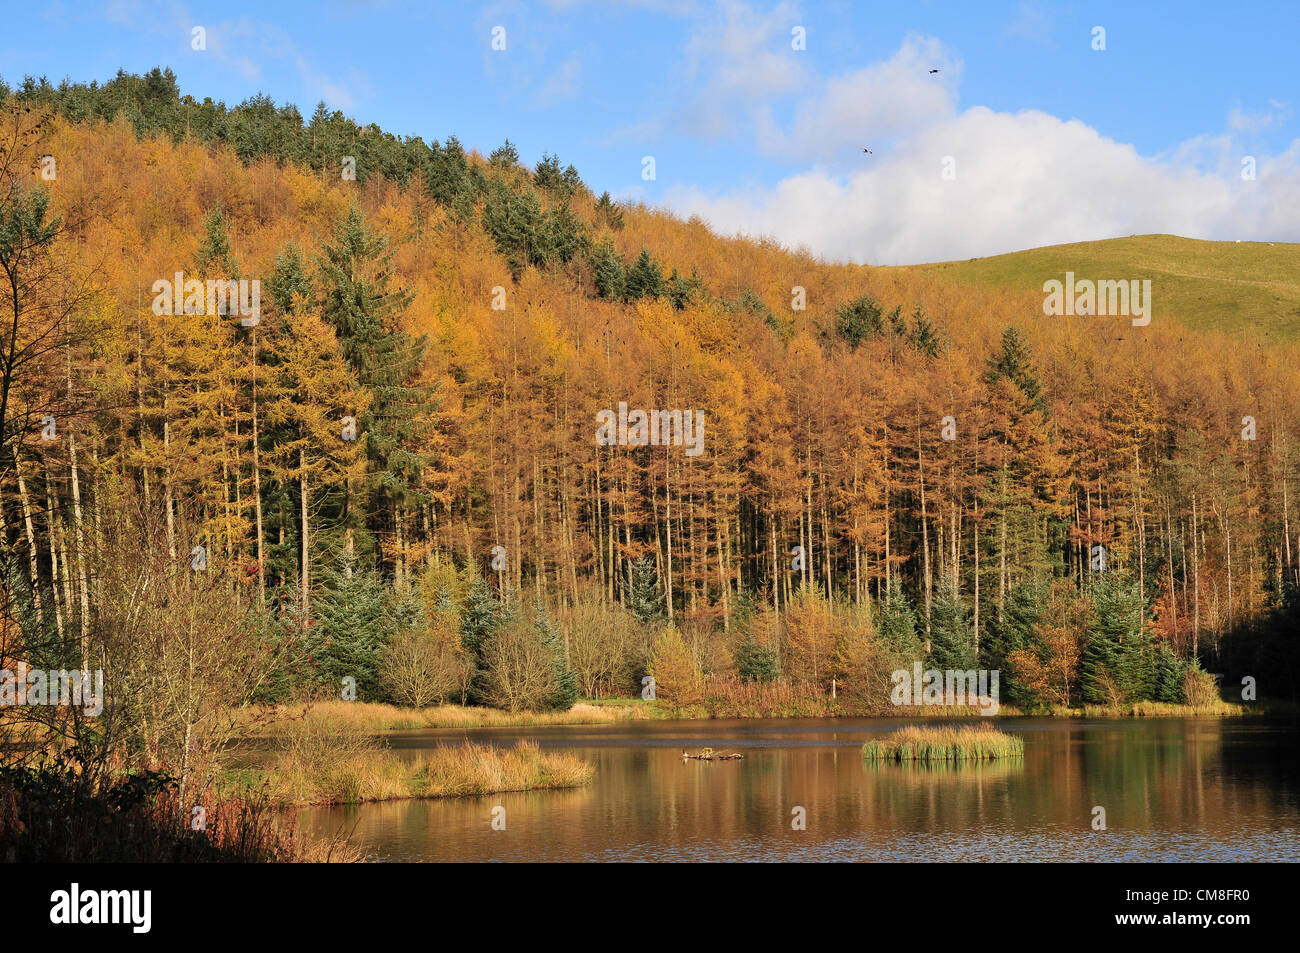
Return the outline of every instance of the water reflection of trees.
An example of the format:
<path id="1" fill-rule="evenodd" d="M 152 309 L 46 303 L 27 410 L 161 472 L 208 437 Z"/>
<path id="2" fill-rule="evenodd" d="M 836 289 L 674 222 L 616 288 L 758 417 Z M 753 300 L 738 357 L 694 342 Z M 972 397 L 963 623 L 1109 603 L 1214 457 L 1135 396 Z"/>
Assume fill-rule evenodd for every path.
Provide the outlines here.
<path id="1" fill-rule="evenodd" d="M 596 767 L 596 781 L 586 789 L 367 806 L 357 813 L 357 841 L 399 846 L 408 854 L 437 859 L 554 859 L 598 856 L 671 859 L 678 848 L 702 849 L 719 860 L 745 852 L 788 851 L 796 838 L 803 846 L 845 838 L 905 844 L 909 834 L 951 834 L 954 840 L 999 833 L 1059 839 L 1064 833 L 1091 836 L 1092 807 L 1104 806 L 1110 829 L 1148 832 L 1187 831 L 1226 837 L 1295 824 L 1299 770 L 1280 752 L 1227 733 L 1252 730 L 1238 721 L 1173 720 L 1110 722 L 1027 720 L 1001 725 L 1025 737 L 1025 757 L 1021 761 L 962 764 L 874 764 L 863 761 L 858 745 L 828 745 L 747 747 L 743 762 L 682 762 L 680 748 L 616 745 L 576 749 Z M 507 807 L 508 832 L 492 832 L 489 813 L 496 803 Z M 807 831 L 791 831 L 791 808 L 806 808 Z"/>

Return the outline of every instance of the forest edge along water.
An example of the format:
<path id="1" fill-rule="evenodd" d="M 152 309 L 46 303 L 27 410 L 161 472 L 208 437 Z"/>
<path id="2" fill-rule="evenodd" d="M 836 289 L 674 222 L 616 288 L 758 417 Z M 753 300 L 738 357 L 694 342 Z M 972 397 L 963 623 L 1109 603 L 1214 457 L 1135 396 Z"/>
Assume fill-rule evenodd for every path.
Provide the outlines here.
<path id="1" fill-rule="evenodd" d="M 594 767 L 592 783 L 572 790 L 498 794 L 485 797 L 390 802 L 301 809 L 304 826 L 324 834 L 345 828 L 368 859 L 408 861 L 790 860 L 1069 861 L 1112 860 L 1300 860 L 1300 781 L 1295 720 L 1178 718 L 1125 720 L 1034 718 L 978 719 L 1023 740 L 1023 758 L 968 763 L 874 763 L 864 758 L 862 746 L 918 719 L 837 719 L 651 720 L 607 724 L 400 731 L 388 736 L 394 753 L 413 760 L 433 746 L 460 744 L 466 737 L 501 747 L 527 743 L 574 754 Z M 702 762 L 681 757 L 708 748 L 742 754 L 743 760 Z M 804 828 L 792 828 L 796 809 L 802 809 Z"/>

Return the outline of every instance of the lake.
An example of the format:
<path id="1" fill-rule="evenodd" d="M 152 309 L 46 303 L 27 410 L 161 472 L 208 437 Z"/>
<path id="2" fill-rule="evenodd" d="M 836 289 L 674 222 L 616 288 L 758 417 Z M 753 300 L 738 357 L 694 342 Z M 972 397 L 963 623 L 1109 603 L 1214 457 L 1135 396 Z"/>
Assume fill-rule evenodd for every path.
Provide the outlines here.
<path id="1" fill-rule="evenodd" d="M 403 732 L 388 736 L 394 749 L 410 753 L 467 739 L 507 746 L 529 738 L 544 748 L 571 750 L 595 765 L 595 779 L 584 789 L 503 794 L 472 798 L 397 801 L 301 811 L 299 826 L 326 834 L 345 829 L 370 859 L 389 861 L 1300 861 L 1300 734 L 1294 721 L 1179 719 L 992 719 L 988 720 L 1026 741 L 1023 761 L 942 767 L 864 763 L 860 750 L 865 739 L 916 720 L 882 719 L 686 721 L 631 721 L 605 725 Z M 743 760 L 702 762 L 681 757 L 704 747 L 743 754 Z M 1105 830 L 1094 830 L 1096 806 L 1105 810 Z M 504 829 L 493 829 L 494 808 L 504 812 Z M 791 829 L 801 809 L 806 829 Z"/>

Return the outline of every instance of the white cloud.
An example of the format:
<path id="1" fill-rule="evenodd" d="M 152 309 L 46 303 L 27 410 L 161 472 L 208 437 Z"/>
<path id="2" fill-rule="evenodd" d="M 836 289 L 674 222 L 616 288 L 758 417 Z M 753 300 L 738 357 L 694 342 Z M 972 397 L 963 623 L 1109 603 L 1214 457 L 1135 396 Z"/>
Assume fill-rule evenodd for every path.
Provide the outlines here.
<path id="1" fill-rule="evenodd" d="M 961 63 L 946 52 L 939 40 L 909 35 L 893 58 L 849 74 L 831 78 L 795 108 L 792 128 L 787 132 L 778 128 L 768 115 L 764 115 L 758 129 L 758 145 L 763 151 L 795 160 L 830 159 L 840 153 L 851 159 L 862 155 L 862 148 L 876 150 L 900 136 L 953 116 L 956 112 L 955 89 L 960 78 Z M 933 75 L 928 70 L 937 68 L 942 71 Z"/>
<path id="2" fill-rule="evenodd" d="M 667 203 L 683 214 L 698 213 L 721 232 L 771 235 L 833 260 L 894 264 L 969 258 L 1036 246 L 1152 232 L 1221 239 L 1300 239 L 1300 223 L 1292 212 L 1300 203 L 1300 139 L 1283 155 L 1259 158 L 1258 181 L 1241 181 L 1239 155 L 1228 138 L 1209 139 L 1163 157 L 1146 157 L 1077 120 L 1064 121 L 1036 110 L 1012 114 L 977 107 L 927 123 L 900 140 L 895 148 L 863 159 L 863 168 L 848 175 L 829 171 L 825 165 L 788 177 L 772 188 L 715 195 L 692 189 L 669 189 Z M 957 179 L 945 182 L 940 171 L 943 156 L 954 157 Z"/>
<path id="3" fill-rule="evenodd" d="M 744 3 L 726 2 L 718 7 L 717 15 L 696 23 L 687 44 L 682 78 L 691 85 L 692 95 L 679 117 L 690 134 L 712 139 L 735 134 L 765 110 L 764 101 L 797 90 L 808 81 L 803 63 L 806 52 L 791 49 L 791 30 L 802 23 L 796 8 L 785 2 L 766 13 L 759 13 Z"/>
<path id="4" fill-rule="evenodd" d="M 1269 100 L 1270 108 L 1257 112 L 1247 111 L 1236 105 L 1229 111 L 1228 122 L 1229 129 L 1241 132 L 1255 133 L 1276 125 L 1282 125 L 1291 117 L 1292 110 L 1289 104 L 1275 100 Z"/>
<path id="5" fill-rule="evenodd" d="M 737 186 L 722 192 L 679 186 L 664 191 L 666 203 L 683 215 L 698 214 L 720 231 L 770 236 L 833 260 L 898 264 L 969 258 L 1046 245 L 1158 231 L 1208 239 L 1300 239 L 1300 139 L 1281 155 L 1265 156 L 1246 148 L 1240 137 L 1288 121 L 1291 107 L 1273 100 L 1263 112 L 1231 111 L 1226 131 L 1194 137 L 1160 155 L 1145 156 L 1078 120 L 1064 120 L 1035 110 L 1008 114 L 983 107 L 958 108 L 962 62 L 936 38 L 909 34 L 892 57 L 852 72 L 817 78 L 781 52 L 783 36 L 798 16 L 785 7 L 761 15 L 735 3 L 724 6 L 724 21 L 697 29 L 687 47 L 688 75 L 701 86 L 690 131 L 706 137 L 751 132 L 756 149 L 802 169 L 771 186 Z M 1011 33 L 1043 39 L 1051 26 L 1034 3 L 1025 3 Z M 1241 159 L 1256 154 L 1258 180 L 1241 180 Z M 946 156 L 955 162 L 956 179 L 941 175 Z"/>

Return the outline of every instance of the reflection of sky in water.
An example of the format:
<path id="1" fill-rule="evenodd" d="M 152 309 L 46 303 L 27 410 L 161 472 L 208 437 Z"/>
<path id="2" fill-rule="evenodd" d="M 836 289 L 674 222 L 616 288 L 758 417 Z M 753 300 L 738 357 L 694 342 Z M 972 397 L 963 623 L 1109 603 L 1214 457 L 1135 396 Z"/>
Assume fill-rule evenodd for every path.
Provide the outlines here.
<path id="1" fill-rule="evenodd" d="M 415 754 L 421 749 L 466 739 L 505 745 L 530 737 L 544 747 L 573 750 L 596 766 L 595 782 L 581 790 L 503 794 L 482 798 L 406 801 L 303 811 L 299 824 L 325 833 L 351 829 L 354 841 L 376 859 L 400 860 L 859 861 L 1147 861 L 1300 860 L 1300 779 L 1296 727 L 1259 721 L 994 719 L 999 727 L 1025 737 L 1024 761 L 961 766 L 864 764 L 859 749 L 867 737 L 896 728 L 898 721 L 750 721 L 646 722 L 545 728 L 407 732 L 391 736 L 393 748 Z M 684 762 L 680 753 L 704 747 L 744 753 L 744 761 Z M 507 830 L 490 829 L 492 807 L 506 807 Z M 807 830 L 790 830 L 792 808 L 806 809 Z M 1092 831 L 1093 806 L 1105 806 L 1107 830 Z"/>

